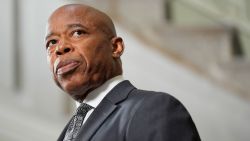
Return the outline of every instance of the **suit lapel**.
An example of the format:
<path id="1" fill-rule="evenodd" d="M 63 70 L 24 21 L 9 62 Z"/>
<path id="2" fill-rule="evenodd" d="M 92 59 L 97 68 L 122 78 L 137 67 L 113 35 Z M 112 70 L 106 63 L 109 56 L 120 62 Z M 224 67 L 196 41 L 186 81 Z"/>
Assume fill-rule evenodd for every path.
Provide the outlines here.
<path id="1" fill-rule="evenodd" d="M 85 141 L 89 141 L 94 134 L 102 124 L 116 108 L 117 106 L 116 104 L 125 99 L 128 95 L 130 91 L 134 89 L 134 88 L 130 83 L 129 81 L 124 81 L 120 83 L 110 91 L 107 95 L 95 109 L 91 115 L 85 123 L 81 129 L 78 136 L 77 135 L 76 141 L 84 140 Z"/>

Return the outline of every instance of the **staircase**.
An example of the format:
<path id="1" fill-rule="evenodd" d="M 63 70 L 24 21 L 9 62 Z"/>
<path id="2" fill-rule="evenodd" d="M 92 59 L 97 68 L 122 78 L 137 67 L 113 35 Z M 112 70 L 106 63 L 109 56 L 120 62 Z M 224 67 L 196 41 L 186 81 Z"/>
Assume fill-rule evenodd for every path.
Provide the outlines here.
<path id="1" fill-rule="evenodd" d="M 175 19 L 179 18 L 172 17 L 172 21 L 167 22 L 164 17 L 164 14 L 156 13 L 153 7 L 159 9 L 156 11 L 166 11 L 163 6 L 166 3 L 162 0 L 150 1 L 146 1 L 144 5 L 142 5 L 140 0 L 137 0 L 130 3 L 126 3 L 122 0 L 117 6 L 119 11 L 115 12 L 114 18 L 122 25 L 128 29 L 144 42 L 148 43 L 162 54 L 171 57 L 178 62 L 183 64 L 214 82 L 225 88 L 233 91 L 239 95 L 240 97 L 250 99 L 250 61 L 248 53 L 246 50 L 246 44 L 242 44 L 241 34 L 244 29 L 248 34 L 248 27 L 245 29 L 244 22 L 238 21 L 237 24 L 222 24 L 220 19 L 220 21 L 216 21 L 216 15 L 219 19 L 219 13 L 212 13 L 210 18 L 201 12 L 203 17 L 212 20 L 212 22 L 208 24 L 182 24 Z M 202 4 L 198 1 L 192 0 L 185 1 L 179 0 L 169 2 L 173 2 L 173 6 L 179 3 L 188 5 L 187 8 L 193 8 L 195 5 Z M 198 14 L 201 9 L 200 7 L 195 9 Z M 211 8 L 203 11 L 208 12 Z M 175 6 L 172 10 L 176 12 Z M 191 7 L 187 4 L 193 4 Z M 152 10 L 147 8 L 152 7 Z M 231 19 L 228 16 L 227 19 Z"/>

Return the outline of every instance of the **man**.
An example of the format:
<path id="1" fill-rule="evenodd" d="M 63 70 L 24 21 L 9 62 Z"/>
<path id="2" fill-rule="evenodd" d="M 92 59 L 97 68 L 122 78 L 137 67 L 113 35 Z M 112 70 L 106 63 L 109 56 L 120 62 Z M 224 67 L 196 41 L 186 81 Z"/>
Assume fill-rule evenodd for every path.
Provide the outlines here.
<path id="1" fill-rule="evenodd" d="M 124 46 L 122 38 L 117 36 L 112 20 L 107 15 L 100 11 L 89 6 L 77 4 L 73 4 L 60 7 L 51 15 L 48 21 L 46 41 L 47 58 L 56 84 L 76 101 L 80 103 L 78 109 L 61 134 L 58 141 L 69 141 L 73 140 L 78 141 L 168 141 L 196 141 L 200 140 L 197 130 L 188 112 L 180 102 L 168 94 L 137 89 L 128 81 L 122 79 L 122 65 L 120 57 L 123 54 Z"/>

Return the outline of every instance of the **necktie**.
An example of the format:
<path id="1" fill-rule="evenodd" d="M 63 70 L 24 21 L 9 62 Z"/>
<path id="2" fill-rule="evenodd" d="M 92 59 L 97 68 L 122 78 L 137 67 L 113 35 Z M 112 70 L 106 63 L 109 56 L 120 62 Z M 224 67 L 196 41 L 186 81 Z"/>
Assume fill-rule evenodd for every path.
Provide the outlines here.
<path id="1" fill-rule="evenodd" d="M 76 113 L 72 119 L 69 125 L 67 130 L 63 141 L 73 141 L 76 137 L 83 123 L 85 117 L 88 111 L 92 109 L 93 107 L 85 103 L 81 103 L 81 105 L 77 108 Z"/>

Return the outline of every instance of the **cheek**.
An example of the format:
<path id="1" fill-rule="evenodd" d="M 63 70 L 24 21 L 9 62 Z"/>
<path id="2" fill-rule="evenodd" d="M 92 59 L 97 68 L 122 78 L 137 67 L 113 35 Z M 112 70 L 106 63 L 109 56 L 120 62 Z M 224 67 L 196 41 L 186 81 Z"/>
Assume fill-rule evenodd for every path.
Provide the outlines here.
<path id="1" fill-rule="evenodd" d="M 48 55 L 47 56 L 47 64 L 48 64 L 51 71 L 53 71 L 53 66 L 54 62 L 52 57 Z"/>
<path id="2" fill-rule="evenodd" d="M 83 57 L 87 64 L 87 72 L 90 73 L 96 73 L 97 71 L 101 71 L 105 65 L 105 64 L 109 63 L 110 59 L 111 57 L 112 59 L 112 51 L 108 41 L 100 41 L 92 40 L 88 39 L 90 40 L 86 40 L 80 44 L 76 45 L 77 46 L 77 50 L 82 57 Z M 84 44 L 86 46 L 81 46 Z"/>

